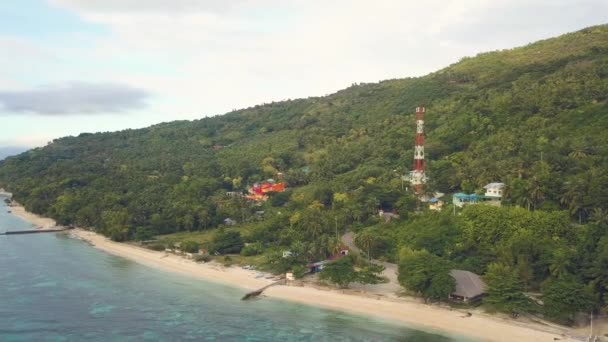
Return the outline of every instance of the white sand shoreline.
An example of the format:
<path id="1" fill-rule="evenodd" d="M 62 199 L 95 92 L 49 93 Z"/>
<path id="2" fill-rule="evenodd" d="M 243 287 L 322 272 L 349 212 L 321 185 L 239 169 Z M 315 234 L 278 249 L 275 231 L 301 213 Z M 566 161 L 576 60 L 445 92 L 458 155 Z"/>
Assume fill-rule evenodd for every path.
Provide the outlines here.
<path id="1" fill-rule="evenodd" d="M 24 207 L 20 205 L 16 202 L 13 202 L 11 206 L 9 207 L 13 214 L 23 219 L 24 220 L 29 222 L 35 226 L 39 229 L 51 229 L 56 227 L 56 221 L 50 218 L 42 217 L 36 214 L 27 211 Z"/>
<path id="2" fill-rule="evenodd" d="M 273 286 L 263 293 L 269 297 L 386 320 L 405 325 L 414 329 L 421 329 L 447 335 L 456 335 L 483 341 L 552 341 L 557 338 L 563 341 L 570 340 L 561 335 L 564 330 L 505 319 L 495 316 L 475 313 L 472 317 L 464 318 L 462 312 L 419 303 L 405 299 L 395 299 L 372 297 L 361 295 L 345 294 L 340 291 L 307 287 L 283 286 Z M 147 266 L 166 271 L 246 289 L 257 289 L 270 283 L 270 279 L 255 279 L 256 272 L 234 267 L 226 268 L 216 263 L 199 264 L 176 255 L 153 251 L 128 244 L 114 242 L 93 232 L 78 228 L 70 231 L 73 235 L 90 243 L 96 248 L 111 254 L 126 258 Z M 29 213 L 15 205 L 12 213 L 38 226 L 47 227 L 53 220 Z"/>

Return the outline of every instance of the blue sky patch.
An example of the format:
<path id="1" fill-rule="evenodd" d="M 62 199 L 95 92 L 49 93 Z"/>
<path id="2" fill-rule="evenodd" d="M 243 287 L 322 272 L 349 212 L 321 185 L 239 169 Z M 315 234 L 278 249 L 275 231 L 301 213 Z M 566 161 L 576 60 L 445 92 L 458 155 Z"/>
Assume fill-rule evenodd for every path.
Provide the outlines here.
<path id="1" fill-rule="evenodd" d="M 16 36 L 33 40 L 45 40 L 57 36 L 61 36 L 74 34 L 75 32 L 79 33 L 95 35 L 104 35 L 106 31 L 105 27 L 83 21 L 74 13 L 68 11 L 51 5 L 42 0 L 20 0 L 18 1 L 0 1 L 0 35 L 7 35 Z"/>

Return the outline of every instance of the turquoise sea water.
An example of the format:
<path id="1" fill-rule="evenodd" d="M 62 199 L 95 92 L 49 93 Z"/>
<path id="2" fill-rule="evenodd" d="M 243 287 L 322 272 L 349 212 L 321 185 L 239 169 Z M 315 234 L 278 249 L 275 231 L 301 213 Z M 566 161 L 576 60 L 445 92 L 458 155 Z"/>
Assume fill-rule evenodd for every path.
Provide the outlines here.
<path id="1" fill-rule="evenodd" d="M 49 233 L 30 235 L 0 236 L 0 341 L 178 341 L 182 340 L 207 341 L 455 341 L 455 339 L 406 328 L 386 322 L 266 298 L 245 302 L 239 300 L 245 291 L 155 270 L 119 257 L 108 255 L 64 234 Z M 2 200 L 0 207 L 0 231 L 28 229 L 31 225 L 9 214 Z"/>

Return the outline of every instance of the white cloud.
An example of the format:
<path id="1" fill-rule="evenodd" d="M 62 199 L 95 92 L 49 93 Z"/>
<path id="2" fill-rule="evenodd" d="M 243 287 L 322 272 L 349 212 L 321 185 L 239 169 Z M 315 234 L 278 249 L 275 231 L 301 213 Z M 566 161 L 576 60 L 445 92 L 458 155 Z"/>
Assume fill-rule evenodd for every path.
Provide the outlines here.
<path id="1" fill-rule="evenodd" d="M 35 71 L 37 63 L 51 63 L 57 60 L 56 56 L 38 45 L 26 39 L 13 36 L 0 35 L 0 90 L 9 87 L 13 88 L 19 85 L 11 74 L 25 75 Z"/>
<path id="2" fill-rule="evenodd" d="M 14 80 L 8 75 L 6 75 L 0 72 L 0 90 L 7 89 L 12 89 L 21 88 L 22 86 L 20 83 Z"/>
<path id="3" fill-rule="evenodd" d="M 232 109 L 280 99 L 321 95 L 338 90 L 355 82 L 366 82 L 410 76 L 420 76 L 457 61 L 463 56 L 499 48 L 508 48 L 605 21 L 608 5 L 601 1 L 576 1 L 470 0 L 452 1 L 432 0 L 422 1 L 382 0 L 369 1 L 343 0 L 332 1 L 310 0 L 281 1 L 277 0 L 243 0 L 233 1 L 211 0 L 50 0 L 52 4 L 76 13 L 85 20 L 103 25 L 109 29 L 110 35 L 95 42 L 95 47 L 86 53 L 91 65 L 103 71 L 103 78 L 151 90 L 171 100 L 180 115 L 216 114 Z M 153 64 L 146 70 L 117 70 L 100 61 L 130 60 L 159 62 L 156 70 Z M 158 72 L 168 66 L 172 72 Z"/>
<path id="4" fill-rule="evenodd" d="M 435 32 L 441 32 L 442 26 L 462 19 L 458 11 L 467 12 L 466 6 L 452 6 L 444 9 L 441 1 L 420 2 L 376 1 L 372 7 L 367 2 L 347 1 L 328 2 L 312 1 L 295 1 L 286 6 L 280 1 L 241 1 L 228 6 L 222 1 L 174 1 L 169 9 L 166 1 L 100 1 L 54 0 L 55 4 L 76 11 L 83 19 L 110 27 L 111 36 L 98 43 L 95 53 L 97 59 L 121 59 L 133 54 L 144 56 L 165 56 L 166 63 L 174 63 L 176 71 L 173 75 L 156 75 L 152 70 L 149 74 L 116 72 L 113 76 L 119 81 L 153 89 L 157 93 L 191 104 L 190 113 L 217 113 L 231 109 L 281 99 L 326 94 L 357 82 L 424 74 L 433 70 L 437 65 L 423 48 Z M 429 16 L 443 16 L 443 21 L 435 21 Z"/>
<path id="5" fill-rule="evenodd" d="M 143 2 L 139 0 L 50 0 L 51 3 L 69 8 L 73 8 L 84 11 L 90 11 L 107 13 L 124 12 L 157 12 L 172 13 L 205 11 L 208 12 L 222 12 L 227 11 L 247 3 L 261 3 L 265 0 L 232 0 L 228 1 L 222 0 L 175 0 L 171 1 L 163 0 L 147 0 Z"/>
<path id="6" fill-rule="evenodd" d="M 44 115 L 75 115 L 123 112 L 130 109 L 145 107 L 144 101 L 149 95 L 146 91 L 121 84 L 108 83 L 104 84 L 98 84 L 78 82 L 49 85 L 32 89 L 4 91 L 0 91 L 0 102 L 6 112 L 14 114 L 18 113 L 23 114 L 34 113 Z"/>
<path id="7" fill-rule="evenodd" d="M 0 56 L 3 60 L 7 60 L 17 58 L 24 59 L 54 59 L 55 57 L 37 45 L 27 40 L 12 36 L 0 35 L 0 50 L 2 53 Z"/>

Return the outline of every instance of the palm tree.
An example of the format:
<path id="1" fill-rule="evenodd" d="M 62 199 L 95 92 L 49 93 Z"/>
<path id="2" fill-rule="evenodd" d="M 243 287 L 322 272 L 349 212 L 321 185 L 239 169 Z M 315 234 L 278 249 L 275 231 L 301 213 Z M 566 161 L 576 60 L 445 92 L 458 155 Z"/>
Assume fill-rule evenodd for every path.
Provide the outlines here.
<path id="1" fill-rule="evenodd" d="M 360 223 L 362 218 L 363 218 L 363 210 L 361 210 L 361 208 L 353 206 L 350 210 L 350 214 L 353 220 L 357 222 L 358 223 Z"/>
<path id="2" fill-rule="evenodd" d="M 592 222 L 598 226 L 603 228 L 608 226 L 608 210 L 601 208 L 594 208 L 592 212 L 590 217 L 591 217 Z"/>
<path id="3" fill-rule="evenodd" d="M 549 266 L 549 270 L 552 276 L 560 278 L 568 273 L 568 269 L 571 265 L 570 256 L 564 248 L 555 249 Z"/>
<path id="4" fill-rule="evenodd" d="M 582 222 L 582 214 L 587 211 L 584 205 L 584 193 L 581 188 L 580 184 L 570 182 L 566 182 L 566 190 L 560 198 L 560 203 L 568 208 L 571 215 L 578 215 L 580 225 Z"/>
<path id="5" fill-rule="evenodd" d="M 529 211 L 530 211 L 533 205 L 534 201 L 531 194 L 527 192 L 525 193 L 520 195 L 518 199 L 517 200 L 517 204 L 525 208 Z"/>
<path id="6" fill-rule="evenodd" d="M 517 159 L 513 164 L 514 168 L 514 172 L 517 174 L 517 178 L 520 179 L 522 179 L 527 169 L 527 168 L 524 161 L 521 159 Z"/>
<path id="7" fill-rule="evenodd" d="M 540 183 L 536 177 L 533 177 L 531 182 L 529 184 L 527 189 L 530 195 L 530 201 L 531 199 L 533 209 L 535 209 L 538 204 L 544 199 L 544 193 L 542 187 Z"/>
<path id="8" fill-rule="evenodd" d="M 589 150 L 585 144 L 581 142 L 575 142 L 572 151 L 568 154 L 568 158 L 569 157 L 576 160 L 581 160 L 586 159 L 589 155 L 590 154 Z"/>
<path id="9" fill-rule="evenodd" d="M 307 222 L 306 223 L 306 230 L 311 236 L 313 240 L 317 240 L 316 239 L 321 233 L 323 229 L 323 227 L 321 223 L 317 220 L 314 219 Z"/>
<path id="10" fill-rule="evenodd" d="M 375 238 L 371 232 L 367 231 L 363 231 L 363 232 L 357 235 L 356 239 L 367 252 L 368 258 L 368 260 L 371 260 L 371 247 L 374 243 L 375 242 Z"/>

